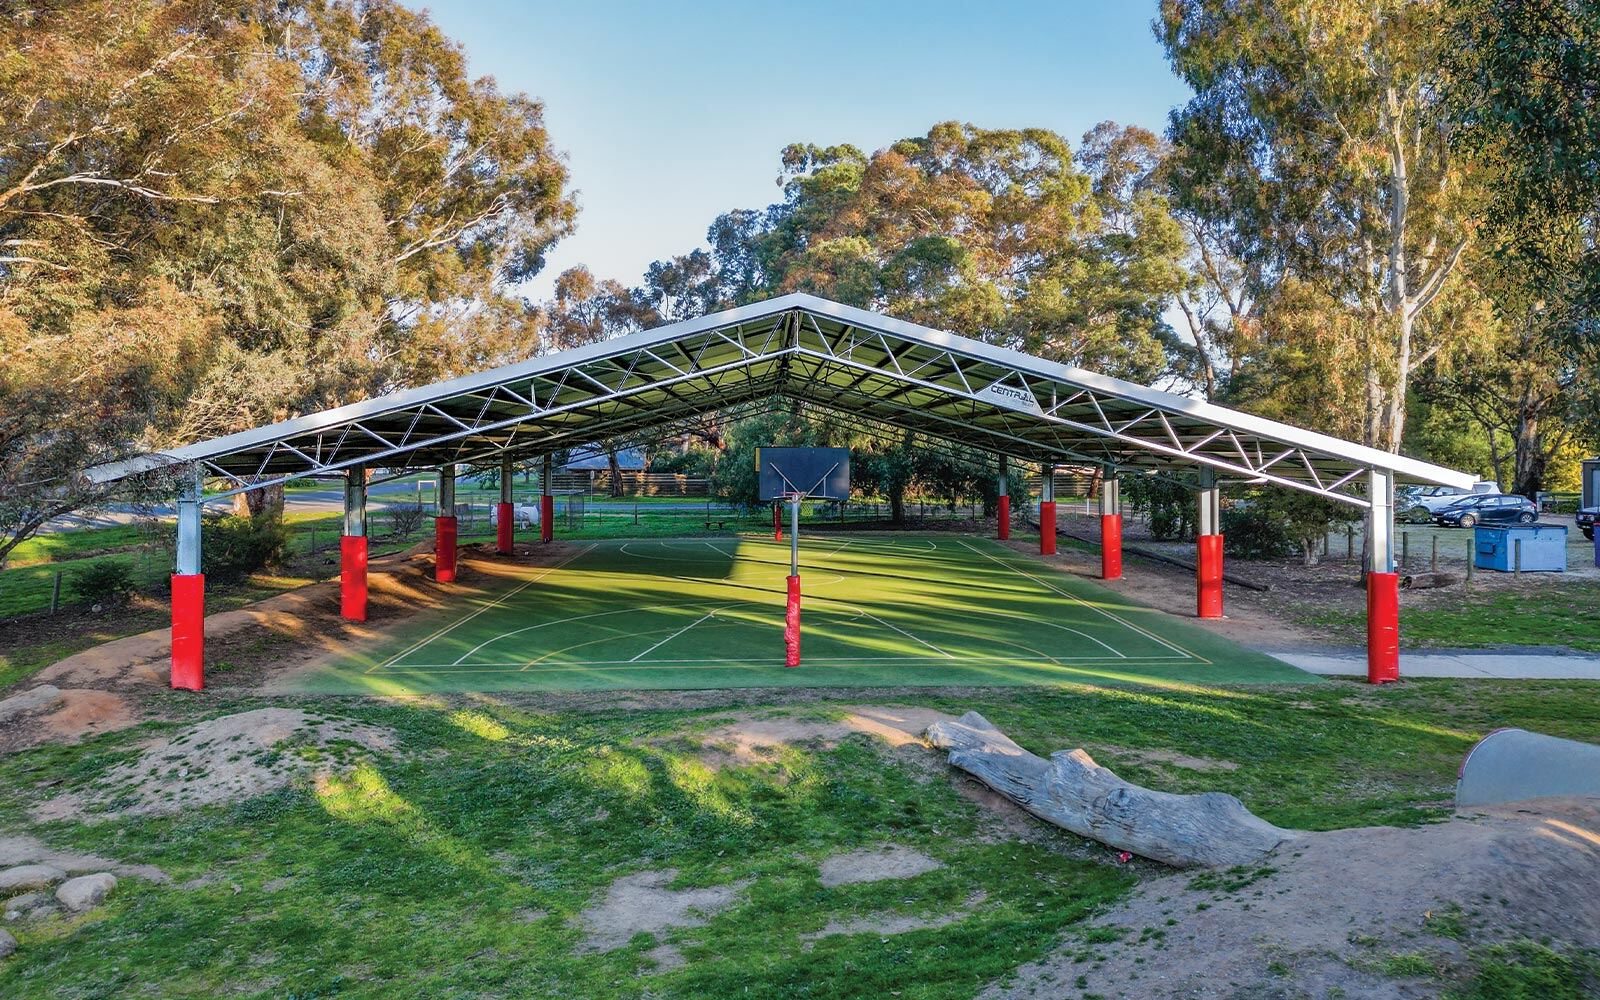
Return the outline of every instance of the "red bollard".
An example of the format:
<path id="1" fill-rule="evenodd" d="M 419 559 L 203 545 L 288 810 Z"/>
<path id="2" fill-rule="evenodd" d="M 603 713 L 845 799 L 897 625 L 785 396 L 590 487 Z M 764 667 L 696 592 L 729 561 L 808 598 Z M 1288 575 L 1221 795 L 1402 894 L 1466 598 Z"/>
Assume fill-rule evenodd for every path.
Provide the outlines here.
<path id="1" fill-rule="evenodd" d="M 204 574 L 176 574 L 171 577 L 172 596 L 171 659 L 170 687 L 200 692 L 204 685 Z"/>
<path id="2" fill-rule="evenodd" d="M 786 656 L 786 667 L 798 667 L 800 663 L 800 604 L 801 600 L 800 579 L 798 575 L 787 577 L 787 600 L 784 637 Z"/>
<path id="3" fill-rule="evenodd" d="M 1223 534 L 1197 536 L 1197 615 L 1201 618 L 1223 618 Z"/>
<path id="4" fill-rule="evenodd" d="M 542 494 L 541 499 L 541 542 L 548 543 L 553 540 L 553 496 L 548 494 Z"/>
<path id="5" fill-rule="evenodd" d="M 1000 495 L 998 499 L 998 539 L 1003 540 L 1009 539 L 1010 531 L 1010 499 L 1008 495 Z"/>
<path id="6" fill-rule="evenodd" d="M 1119 579 L 1122 575 L 1122 519 L 1120 514 L 1106 514 L 1101 516 L 1102 543 L 1101 547 L 1102 563 L 1102 579 Z"/>
<path id="7" fill-rule="evenodd" d="M 1392 683 L 1399 679 L 1398 622 L 1398 573 L 1368 573 L 1367 578 L 1367 604 L 1368 682 L 1374 684 Z"/>
<path id="8" fill-rule="evenodd" d="M 514 528 L 514 506 L 510 503 L 498 503 L 496 510 L 496 552 L 500 554 L 511 554 L 513 550 Z"/>
<path id="9" fill-rule="evenodd" d="M 457 550 L 457 519 L 453 516 L 441 516 L 435 518 L 436 539 L 435 544 L 435 577 L 437 582 L 453 582 L 456 578 Z"/>
<path id="10" fill-rule="evenodd" d="M 1057 549 L 1056 526 L 1056 507 L 1054 501 L 1041 501 L 1039 514 L 1040 526 L 1040 550 L 1042 555 L 1051 555 L 1056 553 Z"/>

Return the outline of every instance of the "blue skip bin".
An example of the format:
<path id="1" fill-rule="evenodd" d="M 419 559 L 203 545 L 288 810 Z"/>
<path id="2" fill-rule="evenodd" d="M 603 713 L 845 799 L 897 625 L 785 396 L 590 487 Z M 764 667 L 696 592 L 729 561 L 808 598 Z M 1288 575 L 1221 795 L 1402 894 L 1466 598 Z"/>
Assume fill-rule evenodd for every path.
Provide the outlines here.
<path id="1" fill-rule="evenodd" d="M 1567 529 L 1564 525 L 1535 524 L 1497 526 L 1478 525 L 1475 529 L 1474 568 L 1511 572 L 1518 567 L 1518 546 L 1520 542 L 1520 569 L 1524 572 L 1565 572 L 1567 567 Z"/>

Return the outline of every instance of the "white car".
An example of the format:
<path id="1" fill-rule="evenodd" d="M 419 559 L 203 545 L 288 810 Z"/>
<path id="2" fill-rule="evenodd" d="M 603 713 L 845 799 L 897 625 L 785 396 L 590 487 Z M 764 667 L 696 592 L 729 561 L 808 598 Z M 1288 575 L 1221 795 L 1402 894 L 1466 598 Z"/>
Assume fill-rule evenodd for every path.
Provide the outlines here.
<path id="1" fill-rule="evenodd" d="M 1453 487 L 1441 486 L 1422 487 L 1408 492 L 1404 500 L 1397 503 L 1398 510 L 1405 520 L 1415 523 L 1429 523 L 1436 513 L 1469 495 L 1499 495 L 1501 491 L 1497 483 L 1490 481 L 1481 481 L 1473 485 L 1469 491 Z"/>
<path id="2" fill-rule="evenodd" d="M 535 504 L 519 504 L 513 504 L 513 520 L 514 526 L 530 528 L 538 525 L 540 518 L 539 507 Z M 498 525 L 499 504 L 490 505 L 490 521 L 492 527 Z"/>

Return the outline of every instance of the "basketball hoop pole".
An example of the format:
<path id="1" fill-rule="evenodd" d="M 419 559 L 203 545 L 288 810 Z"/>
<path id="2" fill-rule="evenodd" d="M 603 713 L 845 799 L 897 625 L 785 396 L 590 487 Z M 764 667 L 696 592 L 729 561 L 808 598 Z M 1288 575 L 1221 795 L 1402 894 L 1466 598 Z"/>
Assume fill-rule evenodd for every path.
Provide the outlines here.
<path id="1" fill-rule="evenodd" d="M 798 667 L 800 660 L 800 584 L 798 554 L 800 505 L 801 499 L 800 494 L 793 494 L 790 500 L 790 538 L 791 558 L 790 573 L 787 579 L 787 597 L 784 635 L 787 667 Z"/>

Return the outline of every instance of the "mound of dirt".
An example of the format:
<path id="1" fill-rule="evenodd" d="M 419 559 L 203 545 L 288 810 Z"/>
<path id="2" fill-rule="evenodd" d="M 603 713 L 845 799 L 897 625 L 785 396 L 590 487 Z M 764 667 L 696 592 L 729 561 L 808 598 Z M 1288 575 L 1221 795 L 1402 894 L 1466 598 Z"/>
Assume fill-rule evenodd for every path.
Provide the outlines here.
<path id="1" fill-rule="evenodd" d="M 124 815 L 169 814 L 195 807 L 242 800 L 283 787 L 301 775 L 343 765 L 352 751 L 394 752 L 397 743 L 391 731 L 349 720 L 318 717 L 300 709 L 264 708 L 207 720 L 147 749 L 137 759 L 113 768 L 87 789 L 58 796 L 36 806 L 31 813 L 36 821 L 72 818 L 92 822 Z"/>
<path id="2" fill-rule="evenodd" d="M 778 713 L 732 716 L 711 729 L 691 734 L 690 739 L 704 747 L 698 754 L 702 761 L 714 769 L 758 763 L 772 759 L 785 746 L 810 746 L 828 750 L 854 734 L 868 734 L 883 742 L 888 748 L 925 747 L 921 734 L 933 722 L 947 717 L 931 709 L 900 706 L 850 706 L 843 709 L 847 713 L 843 719 L 810 718 Z"/>
<path id="3" fill-rule="evenodd" d="M 1418 828 L 1361 828 L 1309 834 L 1290 843 L 1256 870 L 1174 875 L 1145 880 L 1128 900 L 1093 921 L 1096 927 L 1125 929 L 1123 941 L 1088 948 L 1076 941 L 981 995 L 989 1000 L 1059 995 L 1060 983 L 1076 981 L 1082 993 L 1127 998 L 1270 996 L 1331 996 L 1377 998 L 1436 995 L 1437 982 L 1396 980 L 1384 974 L 1383 961 L 1392 954 L 1422 950 L 1437 954 L 1446 965 L 1464 953 L 1464 943 L 1527 936 L 1589 948 L 1600 947 L 1600 799 L 1545 799 L 1461 815 L 1447 822 Z"/>

